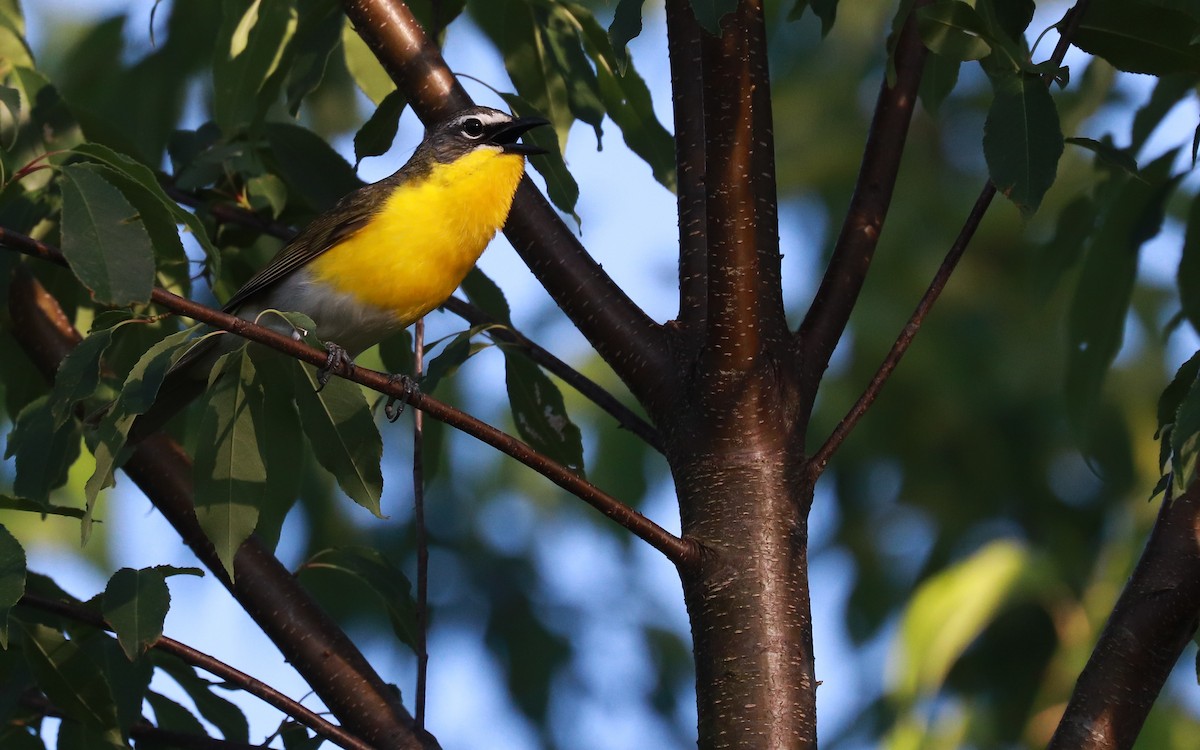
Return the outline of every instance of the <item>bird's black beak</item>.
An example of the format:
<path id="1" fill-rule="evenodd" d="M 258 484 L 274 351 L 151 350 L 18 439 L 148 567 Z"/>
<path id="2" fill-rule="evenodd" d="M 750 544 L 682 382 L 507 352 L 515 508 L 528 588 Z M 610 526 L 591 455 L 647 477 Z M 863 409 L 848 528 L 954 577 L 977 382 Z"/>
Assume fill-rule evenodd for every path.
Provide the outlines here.
<path id="1" fill-rule="evenodd" d="M 551 124 L 547 119 L 539 117 L 521 117 L 499 126 L 490 138 L 491 142 L 500 146 L 505 153 L 519 154 L 527 156 L 547 153 L 546 149 L 536 145 L 516 142 L 523 134 L 535 127 Z"/>

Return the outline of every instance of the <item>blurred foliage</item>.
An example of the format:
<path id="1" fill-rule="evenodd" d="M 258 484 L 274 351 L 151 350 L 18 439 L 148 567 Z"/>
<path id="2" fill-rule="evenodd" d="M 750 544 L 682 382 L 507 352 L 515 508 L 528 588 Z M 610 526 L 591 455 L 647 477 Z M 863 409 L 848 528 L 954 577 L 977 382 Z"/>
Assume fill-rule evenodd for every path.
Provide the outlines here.
<path id="1" fill-rule="evenodd" d="M 909 354 L 834 462 L 817 497 L 825 524 L 810 553 L 815 561 L 840 559 L 849 594 L 839 615 L 861 676 L 818 654 L 819 678 L 856 681 L 857 701 L 821 733 L 827 746 L 911 748 L 1042 746 L 1138 553 L 1157 505 L 1145 501 L 1165 465 L 1194 477 L 1195 370 L 1185 371 L 1156 420 L 1158 397 L 1195 346 L 1200 227 L 1188 154 L 1193 132 L 1151 134 L 1172 109 L 1195 119 L 1195 44 L 1170 56 L 1117 55 L 1119 68 L 1175 71 L 1156 82 L 1086 56 L 1071 57 L 1070 84 L 1053 90 L 1056 129 L 1089 142 L 1046 154 L 1054 185 L 1031 183 L 1014 204 L 998 199 Z M 254 227 L 216 221 L 208 205 L 237 204 L 267 219 L 297 226 L 360 183 L 332 141 L 353 135 L 358 156 L 386 151 L 404 111 L 331 0 L 177 0 L 157 7 L 154 45 L 130 29 L 151 22 L 141 8 L 106 20 L 46 17 L 37 49 L 24 47 L 16 2 L 0 2 L 0 225 L 64 246 L 70 244 L 72 208 L 99 198 L 154 244 L 159 285 L 225 297 L 280 246 Z M 695 744 L 690 645 L 677 598 L 663 599 L 654 568 L 627 534 L 526 469 L 427 419 L 424 449 L 432 556 L 432 638 L 470 633 L 498 664 L 509 709 L 542 747 L 614 747 L 585 733 L 582 705 L 620 724 L 613 695 L 643 706 L 657 746 Z M 935 50 L 874 267 L 822 389 L 808 444 L 815 450 L 868 381 L 934 273 L 997 158 L 982 140 L 999 91 L 1020 104 L 1033 97 L 1027 47 L 1066 7 L 1052 4 L 1031 18 L 981 15 L 966 22 L 989 46 L 965 48 L 952 32 L 966 11 L 944 4 L 926 19 L 943 30 L 925 38 Z M 768 4 L 780 197 L 813 224 L 791 228 L 806 244 L 783 249 L 818 275 L 850 198 L 877 88 L 886 73 L 893 3 L 789 2 Z M 501 24 L 499 3 L 414 2 L 414 10 L 439 29 L 480 26 L 469 41 L 494 44 L 508 69 L 491 82 L 551 116 L 560 148 L 613 125 L 665 187 L 674 182 L 665 130 L 648 110 L 650 92 L 622 49 L 636 35 L 629 3 L 506 0 L 538 25 L 516 28 Z M 383 523 L 348 501 L 306 442 L 288 434 L 285 471 L 257 512 L 260 533 L 275 540 L 287 514 L 295 563 L 335 559 L 356 581 L 307 572 L 303 582 L 348 628 L 395 653 L 390 674 L 408 700 L 413 660 L 392 632 L 409 633 L 407 599 L 382 606 L 362 589 L 402 591 L 415 559 L 409 488 L 411 432 L 402 424 L 384 431 Z M 113 575 L 116 523 L 97 524 L 81 551 L 75 520 L 23 511 L 83 514 L 84 484 L 96 463 L 57 391 L 52 397 L 10 335 L 0 328 L 0 372 L 11 450 L 62 434 L 25 478 L 14 476 L 26 455 L 0 466 L 0 559 L 0 613 L 12 605 L 12 592 L 53 586 L 37 576 L 24 581 L 24 546 L 54 545 Z M 46 284 L 110 369 L 97 381 L 97 359 L 76 362 L 89 407 L 108 401 L 145 351 L 179 329 L 176 321 L 113 316 L 70 272 L 0 253 L 0 272 L 19 262 Z M 620 498 L 661 514 L 671 486 L 664 461 L 577 395 L 565 388 L 561 400 L 579 430 L 589 477 Z M 100 664 L 141 635 L 100 632 L 23 611 L 0 658 L 0 686 L 54 670 L 53 646 L 70 649 L 77 669 L 59 697 L 105 679 Z M 513 418 L 497 383 L 510 354 L 491 347 L 439 382 L 437 395 L 513 432 Z M 1139 748 L 1188 747 L 1198 726 L 1193 692 L 1167 690 L 1147 723 Z M 229 736 L 243 736 L 241 718 L 191 669 L 155 660 L 192 696 L 197 712 Z M 201 205 L 188 220 L 190 266 L 160 229 L 183 221 L 158 188 L 138 181 L 138 164 L 167 176 Z M 1114 43 L 1105 30 L 1152 5 L 1183 27 L 1193 15 L 1150 2 L 1094 2 L 1107 15 L 1087 29 L 1089 48 L 1102 53 Z M 77 713 L 86 741 L 113 741 L 103 726 L 128 727 L 129 707 L 117 705 L 115 717 Z M 565 213 L 574 209 L 569 173 L 560 158 L 542 165 Z M 148 699 L 157 720 L 185 731 L 194 717 L 162 695 Z M 793 320 L 803 315 L 812 278 L 784 279 Z M 612 373 L 593 358 L 573 364 L 629 401 Z M 597 674 L 613 642 L 623 646 L 604 669 L 631 671 L 615 691 Z M 116 503 L 138 502 L 123 491 L 100 497 L 95 517 L 113 521 Z M 645 2 L 642 34 L 663 34 L 660 6 Z M 549 309 L 524 331 L 536 340 L 562 322 Z M 201 408 L 172 427 L 194 449 Z M 1019 64 L 959 62 L 1017 50 Z M 329 558 L 329 549 L 375 549 L 365 557 Z M 1 686 L 2 710 L 24 710 Z M 610 35 L 603 34 L 617 7 L 625 13 Z"/>

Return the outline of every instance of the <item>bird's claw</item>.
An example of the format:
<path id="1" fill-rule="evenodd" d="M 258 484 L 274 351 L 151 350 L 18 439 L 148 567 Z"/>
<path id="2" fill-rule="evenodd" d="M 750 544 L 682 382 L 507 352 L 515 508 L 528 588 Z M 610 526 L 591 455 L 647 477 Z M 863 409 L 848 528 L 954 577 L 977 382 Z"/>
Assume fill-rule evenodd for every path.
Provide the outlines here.
<path id="1" fill-rule="evenodd" d="M 389 385 L 400 383 L 405 397 L 399 400 L 396 396 L 390 395 L 384 406 L 385 417 L 393 424 L 403 413 L 405 404 L 410 397 L 419 390 L 417 383 L 407 375 L 389 374 L 388 379 Z M 399 406 L 394 405 L 399 401 Z"/>
<path id="2" fill-rule="evenodd" d="M 356 366 L 352 358 L 343 348 L 332 342 L 327 342 L 325 345 L 327 356 L 325 363 L 317 373 L 318 393 L 324 388 L 332 375 L 340 366 L 346 374 L 352 373 Z"/>

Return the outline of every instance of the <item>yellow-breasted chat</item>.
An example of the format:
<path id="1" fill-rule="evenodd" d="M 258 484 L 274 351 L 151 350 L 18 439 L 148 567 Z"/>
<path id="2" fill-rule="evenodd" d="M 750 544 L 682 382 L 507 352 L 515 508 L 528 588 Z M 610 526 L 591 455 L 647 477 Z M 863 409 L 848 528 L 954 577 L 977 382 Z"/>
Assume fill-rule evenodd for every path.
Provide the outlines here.
<path id="1" fill-rule="evenodd" d="M 517 142 L 526 131 L 549 122 L 540 118 L 518 118 L 485 106 L 458 111 L 430 129 L 409 160 L 390 176 L 349 193 L 304 228 L 223 305 L 224 311 L 254 321 L 266 310 L 303 313 L 315 322 L 314 334 L 329 345 L 331 367 L 338 358 L 353 357 L 430 312 L 454 292 L 506 220 L 517 187 L 525 170 L 525 156 L 544 152 L 538 147 Z M 128 437 L 133 442 L 154 431 L 204 390 L 209 372 L 217 358 L 240 343 L 233 334 L 217 334 L 201 339 L 171 368 L 152 407 L 135 422 Z M 294 333 L 279 316 L 268 315 L 258 321 L 287 333 Z"/>

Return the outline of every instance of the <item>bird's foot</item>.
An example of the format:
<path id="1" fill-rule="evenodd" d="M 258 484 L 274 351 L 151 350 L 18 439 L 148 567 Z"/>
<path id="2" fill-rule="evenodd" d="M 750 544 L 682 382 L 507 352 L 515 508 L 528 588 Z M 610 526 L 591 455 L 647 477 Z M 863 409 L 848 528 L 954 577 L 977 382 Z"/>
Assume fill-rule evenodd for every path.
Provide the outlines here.
<path id="1" fill-rule="evenodd" d="M 327 356 L 325 363 L 317 373 L 318 393 L 324 388 L 332 375 L 337 369 L 342 368 L 346 374 L 352 373 L 356 366 L 352 358 L 343 348 L 332 342 L 327 342 L 325 345 Z"/>
<path id="2" fill-rule="evenodd" d="M 403 389 L 404 399 L 399 399 L 395 396 L 389 396 L 384 407 L 384 413 L 389 422 L 395 422 L 403 413 L 405 404 L 410 396 L 419 391 L 419 386 L 415 380 L 406 375 L 389 374 L 388 379 L 389 385 L 399 383 Z M 394 405 L 399 401 L 399 406 Z"/>

